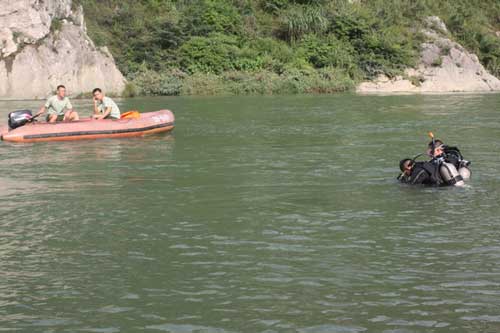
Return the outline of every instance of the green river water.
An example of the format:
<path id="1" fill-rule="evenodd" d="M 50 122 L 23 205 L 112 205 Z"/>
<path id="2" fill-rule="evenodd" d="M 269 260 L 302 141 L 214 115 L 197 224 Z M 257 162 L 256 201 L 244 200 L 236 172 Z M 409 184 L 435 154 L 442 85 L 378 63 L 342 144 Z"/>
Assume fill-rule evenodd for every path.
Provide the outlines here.
<path id="1" fill-rule="evenodd" d="M 141 138 L 55 143 L 19 144 L 0 142 L 0 331 L 13 332 L 349 332 L 500 332 L 500 127 L 499 116 L 500 94 L 419 96 L 359 96 L 353 95 L 266 97 L 175 98 L 130 99 L 118 101 L 122 111 L 136 108 L 147 112 L 169 107 L 176 114 L 176 127 L 172 134 Z M 424 151 L 430 130 L 447 143 L 459 146 L 467 159 L 472 161 L 473 178 L 465 188 L 427 188 L 403 186 L 396 181 L 399 160 Z M 8 111 L 20 108 L 38 108 L 43 102 L 4 101 L 0 103 L 0 119 L 5 122 Z M 90 114 L 90 101 L 73 101 L 81 114 Z"/>

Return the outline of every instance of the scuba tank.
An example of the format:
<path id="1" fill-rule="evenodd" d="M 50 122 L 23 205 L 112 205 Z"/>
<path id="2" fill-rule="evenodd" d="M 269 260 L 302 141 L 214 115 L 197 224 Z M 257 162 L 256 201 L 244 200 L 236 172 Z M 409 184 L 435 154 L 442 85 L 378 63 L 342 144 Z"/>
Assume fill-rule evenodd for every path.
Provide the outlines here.
<path id="1" fill-rule="evenodd" d="M 440 166 L 439 170 L 442 178 L 445 182 L 447 185 L 458 186 L 462 186 L 465 184 L 463 178 L 456 168 L 452 163 L 444 162 Z"/>
<path id="2" fill-rule="evenodd" d="M 463 156 L 458 148 L 456 147 L 445 146 L 444 149 L 445 160 L 448 162 L 453 164 L 458 171 L 458 172 L 465 182 L 471 179 L 471 171 L 469 167 L 471 163 L 463 158 Z"/>
<path id="3" fill-rule="evenodd" d="M 8 118 L 8 125 L 11 130 L 25 125 L 27 123 L 32 119 L 32 114 L 31 110 L 19 110 L 9 113 Z"/>
<path id="4" fill-rule="evenodd" d="M 462 177 L 464 181 L 470 180 L 471 176 L 471 171 L 468 167 L 464 166 L 461 166 L 458 170 L 459 173 Z"/>

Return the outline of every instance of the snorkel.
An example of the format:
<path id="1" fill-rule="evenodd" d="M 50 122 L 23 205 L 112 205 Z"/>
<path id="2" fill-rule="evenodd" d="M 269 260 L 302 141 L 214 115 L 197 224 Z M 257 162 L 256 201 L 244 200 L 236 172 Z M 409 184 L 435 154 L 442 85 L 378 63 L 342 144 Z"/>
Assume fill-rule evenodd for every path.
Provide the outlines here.
<path id="1" fill-rule="evenodd" d="M 431 152 L 431 157 L 434 157 L 434 154 L 436 146 L 434 134 L 432 132 L 428 132 L 428 134 L 432 141 Z"/>

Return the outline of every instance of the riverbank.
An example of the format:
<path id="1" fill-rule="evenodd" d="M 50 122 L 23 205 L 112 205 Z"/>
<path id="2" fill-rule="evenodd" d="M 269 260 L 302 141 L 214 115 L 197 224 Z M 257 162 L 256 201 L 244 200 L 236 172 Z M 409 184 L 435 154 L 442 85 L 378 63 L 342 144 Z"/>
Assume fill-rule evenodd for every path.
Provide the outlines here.
<path id="1" fill-rule="evenodd" d="M 480 62 L 477 55 L 470 52 L 460 44 L 452 40 L 445 24 L 439 17 L 428 17 L 425 21 L 425 27 L 420 31 L 426 40 L 420 45 L 420 53 L 418 65 L 413 68 L 407 68 L 402 75 L 391 78 L 383 74 L 374 80 L 362 83 L 357 86 L 356 91 L 362 93 L 369 93 L 373 92 L 387 93 L 404 92 L 417 93 L 470 92 L 489 92 L 500 91 L 500 80 L 491 74 Z"/>
<path id="2" fill-rule="evenodd" d="M 330 93 L 313 92 L 297 93 L 263 94 L 254 93 L 242 94 L 236 94 L 229 92 L 221 92 L 218 94 L 207 94 L 185 95 L 161 96 L 136 95 L 127 97 L 123 96 L 109 96 L 120 105 L 124 101 L 136 101 L 145 99 L 154 100 L 158 100 L 164 98 L 170 98 L 174 99 L 183 98 L 211 98 L 242 97 L 250 98 L 258 96 L 272 98 L 279 98 L 296 96 L 325 98 L 329 96 L 336 97 L 345 95 L 360 96 L 412 96 L 445 96 L 454 95 L 463 96 L 486 95 L 495 95 L 500 94 L 500 91 L 451 91 L 447 92 L 433 91 L 381 91 L 369 91 L 363 92 L 350 89 L 343 91 L 338 91 Z M 16 99 L 0 98 L 0 108 L 4 107 L 6 103 L 21 102 L 26 103 L 25 108 L 37 110 L 44 104 L 45 98 L 35 99 Z M 90 111 L 92 107 L 92 97 L 80 94 L 76 96 L 68 96 L 73 101 L 78 101 L 88 106 Z"/>
<path id="3" fill-rule="evenodd" d="M 227 71 L 219 74 L 201 73 L 188 74 L 179 69 L 157 72 L 143 68 L 139 75 L 133 75 L 124 93 L 125 96 L 133 96 L 137 94 L 148 95 L 261 95 L 317 93 L 331 93 L 355 90 L 360 93 L 402 93 L 491 92 L 500 91 L 500 80 L 491 74 L 481 63 L 477 55 L 470 52 L 453 40 L 447 26 L 439 17 L 431 16 L 424 19 L 420 32 L 422 41 L 418 48 L 417 65 L 407 68 L 399 75 L 380 74 L 371 80 L 364 81 L 362 75 L 350 75 L 348 71 L 331 66 L 320 68 L 309 66 L 303 66 L 296 68 L 288 68 L 279 74 L 268 70 L 240 71 Z"/>
<path id="4" fill-rule="evenodd" d="M 13 4 L 0 9 L 0 20 L 6 28 L 0 30 L 0 79 L 0 98 L 45 98 L 61 83 L 76 95 L 84 96 L 97 85 L 107 92 L 125 96 L 230 95 L 264 95 L 333 93 L 347 91 L 376 92 L 409 91 L 487 91 L 500 89 L 500 20 L 500 4 L 493 0 L 452 2 L 404 1 L 331 1 L 308 3 L 289 0 L 238 2 L 226 0 L 175 1 L 81 0 L 49 1 L 46 6 L 32 0 Z M 428 34 L 429 29 L 440 35 L 437 39 Z M 435 17 L 430 27 L 428 17 Z"/>
<path id="5" fill-rule="evenodd" d="M 157 96 L 162 95 L 196 95 L 200 96 L 215 95 L 273 95 L 319 93 L 330 93 L 350 91 L 354 91 L 357 82 L 344 73 L 334 68 L 327 68 L 320 70 L 308 69 L 304 68 L 289 70 L 282 74 L 277 74 L 269 71 L 243 72 L 232 71 L 219 74 L 199 73 L 189 75 L 178 70 L 161 73 L 150 71 L 143 72 L 131 80 L 124 92 L 124 97 L 130 97 L 141 95 Z"/>
<path id="6" fill-rule="evenodd" d="M 491 0 L 478 3 L 471 0 L 465 0 L 459 3 L 445 1 L 433 3 L 426 1 L 344 1 L 304 3 L 286 0 L 244 2 L 203 0 L 194 2 L 121 1 L 113 2 L 114 6 L 93 0 L 79 0 L 87 14 L 89 34 L 98 46 L 108 46 L 122 72 L 129 81 L 123 95 L 234 95 L 257 94 L 268 95 L 302 93 L 327 93 L 358 90 L 363 82 L 398 81 L 398 86 L 362 90 L 431 91 L 442 85 L 441 91 L 491 90 L 496 84 L 481 85 L 484 75 L 460 77 L 463 68 L 446 69 L 448 83 L 453 82 L 454 86 L 433 79 L 438 67 L 447 65 L 445 57 L 451 48 L 440 48 L 437 56 L 433 55 L 429 65 L 434 71 L 421 71 L 423 44 L 432 39 L 424 30 L 438 31 L 440 37 L 458 45 L 455 49 L 462 49 L 476 56 L 477 63 L 493 77 L 500 77 L 500 25 L 497 18 L 500 14 L 500 4 Z M 472 87 L 466 84 L 472 77 L 478 84 Z M 399 81 L 405 81 L 402 88 Z"/>

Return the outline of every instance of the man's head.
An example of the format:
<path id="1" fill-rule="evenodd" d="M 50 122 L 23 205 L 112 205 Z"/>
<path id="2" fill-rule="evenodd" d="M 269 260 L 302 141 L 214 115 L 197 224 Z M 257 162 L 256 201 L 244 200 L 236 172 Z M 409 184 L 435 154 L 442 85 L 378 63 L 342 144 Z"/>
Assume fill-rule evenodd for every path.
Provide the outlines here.
<path id="1" fill-rule="evenodd" d="M 440 144 L 442 145 L 439 145 L 434 148 L 433 157 L 436 157 L 441 156 L 444 152 L 444 145 Z"/>
<path id="2" fill-rule="evenodd" d="M 409 175 L 411 174 L 412 169 L 414 165 L 414 161 L 412 159 L 406 158 L 400 161 L 400 169 L 404 174 Z"/>
<path id="3" fill-rule="evenodd" d="M 57 94 L 60 98 L 64 98 L 66 93 L 66 89 L 64 85 L 58 85 L 56 90 Z"/>
<path id="4" fill-rule="evenodd" d="M 433 144 L 436 147 L 440 145 L 443 145 L 444 144 L 442 140 L 437 139 L 433 141 L 430 141 L 428 144 L 428 148 L 430 148 L 432 149 Z"/>
<path id="5" fill-rule="evenodd" d="M 102 101 L 103 97 L 104 99 L 104 94 L 103 94 L 101 89 L 100 88 L 96 88 L 92 91 L 93 97 L 97 100 Z"/>
<path id="6" fill-rule="evenodd" d="M 444 151 L 444 144 L 442 140 L 436 139 L 436 140 L 429 142 L 427 152 L 428 155 L 432 157 L 436 157 L 441 155 Z"/>

